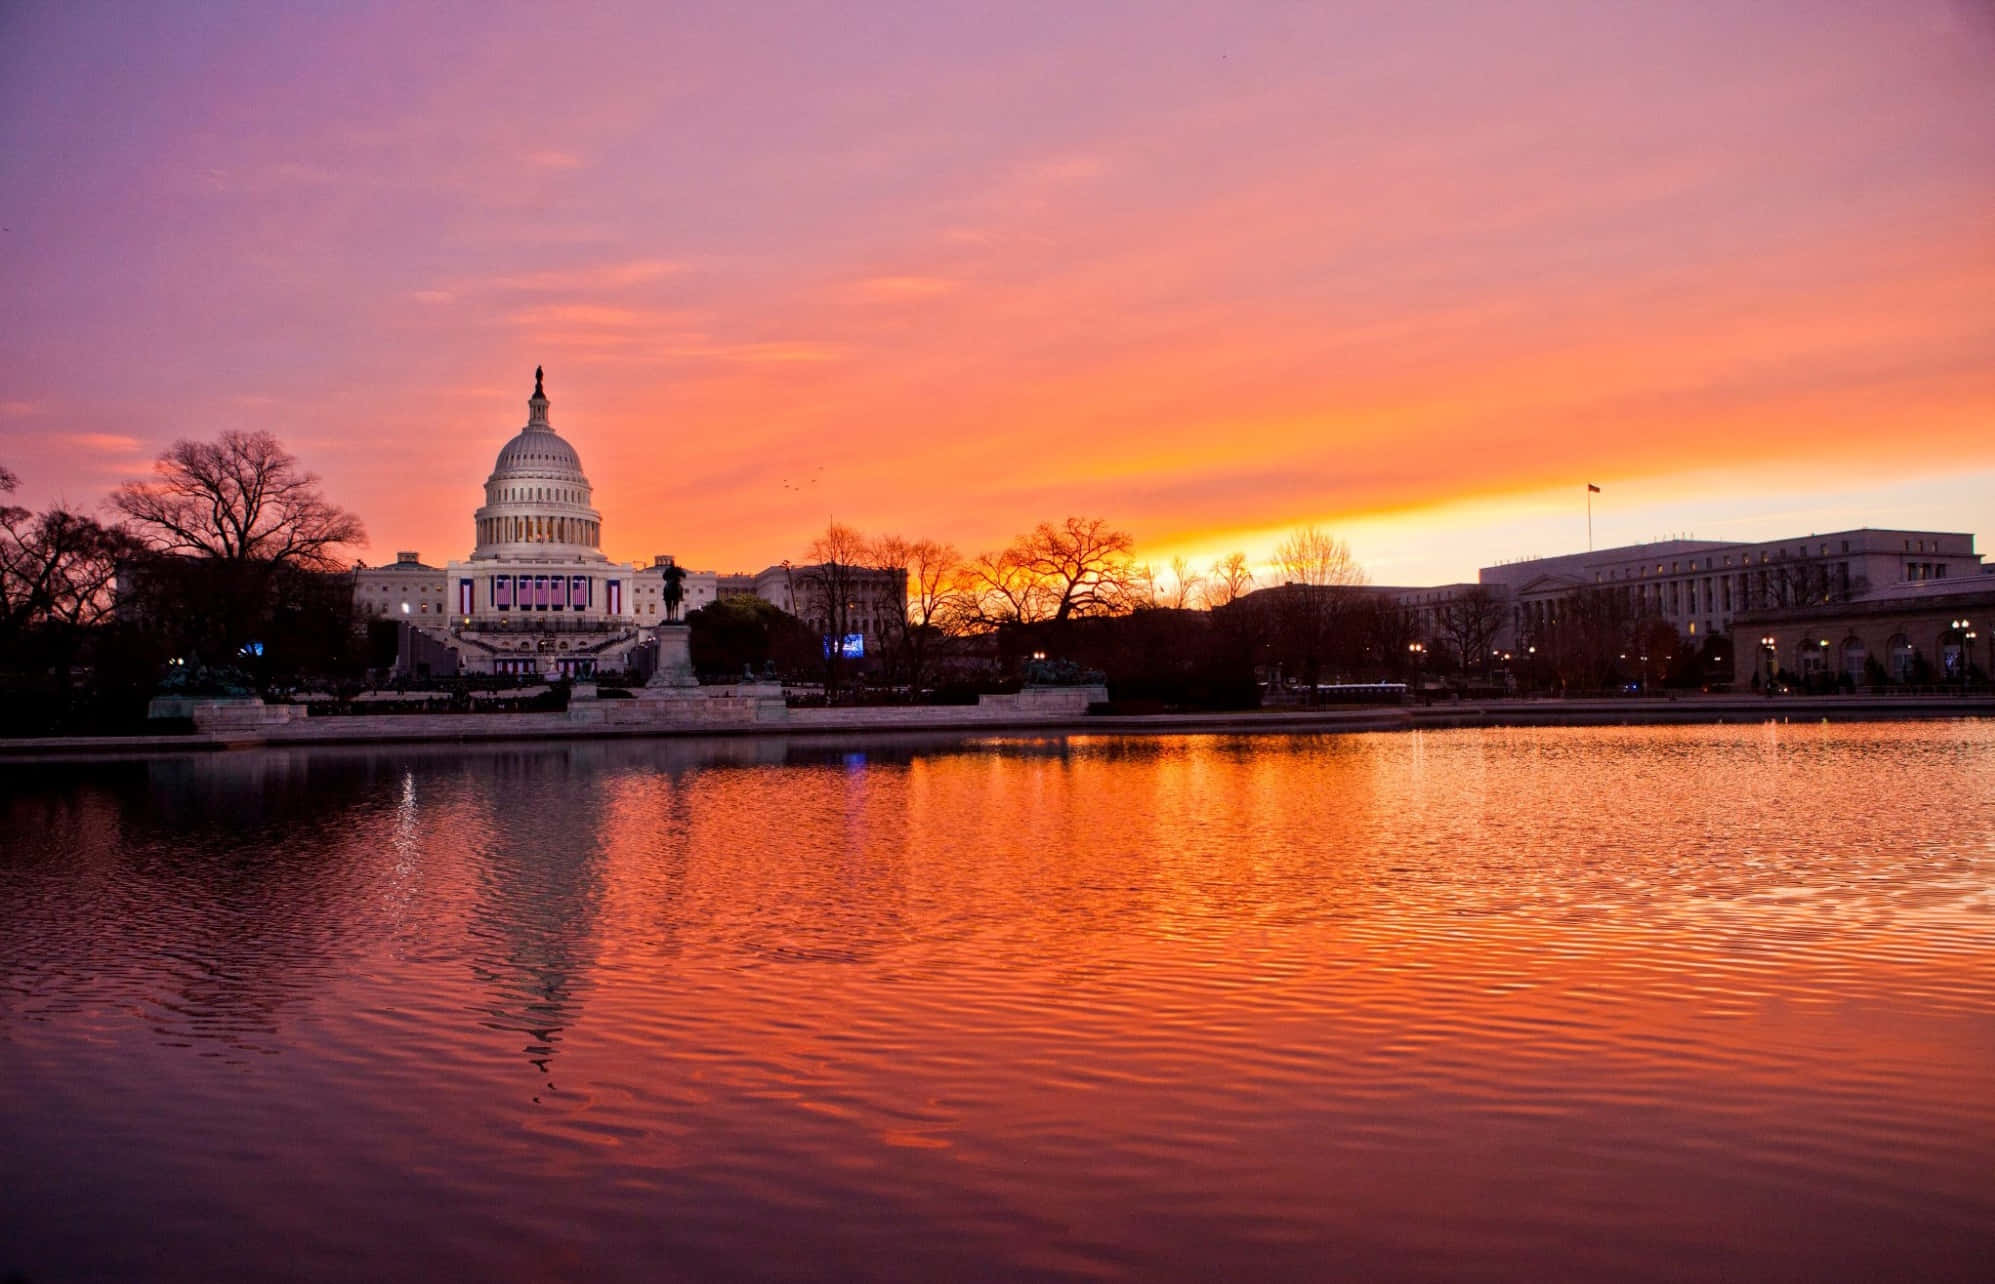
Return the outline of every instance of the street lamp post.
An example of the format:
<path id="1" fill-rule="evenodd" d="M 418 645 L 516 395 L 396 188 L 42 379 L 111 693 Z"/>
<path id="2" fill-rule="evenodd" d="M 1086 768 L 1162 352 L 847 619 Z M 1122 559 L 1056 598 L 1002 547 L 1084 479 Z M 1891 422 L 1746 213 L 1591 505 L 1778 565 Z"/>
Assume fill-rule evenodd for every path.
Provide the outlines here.
<path id="1" fill-rule="evenodd" d="M 1967 683 L 1972 649 L 1971 644 L 1976 635 L 1969 631 L 1971 627 L 1971 620 L 1964 618 L 1951 620 L 1951 627 L 1959 636 L 1958 662 L 1960 683 L 1964 693 Z"/>
<path id="2" fill-rule="evenodd" d="M 1426 649 L 1424 643 L 1416 641 L 1408 644 L 1408 650 L 1414 664 L 1415 687 L 1416 691 L 1422 690 L 1421 669 Z"/>
<path id="3" fill-rule="evenodd" d="M 1774 664 L 1776 640 L 1772 635 L 1761 636 L 1760 643 L 1766 666 L 1765 692 L 1768 697 L 1773 696 L 1774 680 Z"/>

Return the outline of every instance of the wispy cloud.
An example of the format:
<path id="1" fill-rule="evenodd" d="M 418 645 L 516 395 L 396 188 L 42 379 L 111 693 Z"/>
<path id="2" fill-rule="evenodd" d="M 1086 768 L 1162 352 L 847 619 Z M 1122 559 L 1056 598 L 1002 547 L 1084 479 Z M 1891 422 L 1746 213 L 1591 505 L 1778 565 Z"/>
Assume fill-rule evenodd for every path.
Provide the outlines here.
<path id="1" fill-rule="evenodd" d="M 934 297 L 953 292 L 961 283 L 951 278 L 916 275 L 886 275 L 866 278 L 854 284 L 851 293 L 864 300 L 881 301 L 901 301 Z"/>
<path id="2" fill-rule="evenodd" d="M 849 348 L 842 344 L 808 341 L 767 341 L 732 344 L 696 344 L 662 349 L 659 355 L 671 358 L 713 360 L 759 364 L 783 364 L 835 362 L 849 354 Z"/>
<path id="3" fill-rule="evenodd" d="M 660 329 L 682 329 L 696 320 L 695 314 L 669 310 L 632 308 L 588 303 L 570 303 L 531 307 L 509 314 L 508 319 L 512 325 L 536 328 L 582 328 L 598 330 Z"/>
<path id="4" fill-rule="evenodd" d="M 538 168 L 556 170 L 570 170 L 580 168 L 584 163 L 582 159 L 571 153 L 554 150 L 540 150 L 528 154 L 526 158 L 528 163 Z"/>
<path id="5" fill-rule="evenodd" d="M 37 403 L 23 400 L 0 401 L 0 418 L 16 418 L 27 417 L 39 413 L 39 407 Z"/>
<path id="6" fill-rule="evenodd" d="M 60 439 L 72 447 L 100 454 L 112 454 L 127 455 L 140 451 L 141 443 L 136 437 L 119 434 L 86 432 L 62 434 Z"/>
<path id="7" fill-rule="evenodd" d="M 1048 183 L 1072 182 L 1095 178 L 1103 174 L 1107 167 L 1105 159 L 1098 155 L 1083 153 L 1069 153 L 1044 158 L 1021 167 L 1019 177 L 1029 182 Z"/>
<path id="8" fill-rule="evenodd" d="M 565 292 L 624 288 L 656 281 L 684 270 L 684 265 L 676 261 L 657 258 L 643 258 L 571 268 L 542 270 L 530 273 L 495 277 L 482 283 L 491 289 L 528 292 Z"/>

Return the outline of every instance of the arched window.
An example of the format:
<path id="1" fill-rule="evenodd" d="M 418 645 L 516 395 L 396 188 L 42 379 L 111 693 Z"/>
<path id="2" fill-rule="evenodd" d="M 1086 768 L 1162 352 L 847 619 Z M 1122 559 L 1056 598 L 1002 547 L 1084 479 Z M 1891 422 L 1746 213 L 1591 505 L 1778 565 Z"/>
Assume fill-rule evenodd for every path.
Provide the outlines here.
<path id="1" fill-rule="evenodd" d="M 1887 672 L 1891 679 L 1898 682 L 1910 681 L 1913 671 L 1916 649 L 1906 636 L 1899 634 L 1893 636 L 1887 645 Z"/>
<path id="2" fill-rule="evenodd" d="M 1957 681 L 1963 676 L 1966 658 L 1964 638 L 1962 632 L 1950 630 L 1941 635 L 1937 651 L 1941 659 L 1941 667 L 1947 679 Z"/>
<path id="3" fill-rule="evenodd" d="M 1864 679 L 1865 667 L 1868 656 L 1866 645 L 1852 634 L 1842 642 L 1840 657 L 1840 671 L 1854 683 L 1861 683 Z"/>

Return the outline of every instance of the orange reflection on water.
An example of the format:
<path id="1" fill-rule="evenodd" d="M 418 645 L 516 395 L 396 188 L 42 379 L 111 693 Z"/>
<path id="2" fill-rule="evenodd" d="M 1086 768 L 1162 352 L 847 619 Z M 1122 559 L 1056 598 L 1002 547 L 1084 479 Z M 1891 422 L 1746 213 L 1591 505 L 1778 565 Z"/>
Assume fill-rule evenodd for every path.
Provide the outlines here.
<path id="1" fill-rule="evenodd" d="M 1995 946 L 1988 871 L 1995 852 L 1995 729 L 1964 723 L 1524 730 L 1301 738 L 1032 738 L 813 746 L 778 741 L 272 755 L 156 767 L 150 779 L 95 791 L 54 779 L 9 799 L 9 825 L 51 836 L 7 869 L 20 909 L 3 954 L 20 1069 L 0 1104 L 63 1101 L 51 1117 L 125 1132 L 130 1174 L 174 1173 L 214 1202 L 216 1227 L 284 1225 L 267 1204 L 341 1211 L 345 1230 L 317 1230 L 345 1261 L 381 1266 L 396 1208 L 417 1195 L 492 1269 L 565 1244 L 589 1270 L 634 1260 L 753 1266 L 742 1272 L 1225 1274 L 1247 1261 L 1272 1276 L 1541 1274 L 1626 1278 L 1965 1274 L 1995 1215 L 1984 1175 L 1995 1161 Z M 170 1137 L 204 1130 L 257 1155 L 253 1184 L 231 1163 L 167 1160 Z M 257 1128 L 258 1110 L 340 1121 L 307 1135 L 315 1161 Z M 40 1155 L 38 1124 L 8 1139 Z"/>

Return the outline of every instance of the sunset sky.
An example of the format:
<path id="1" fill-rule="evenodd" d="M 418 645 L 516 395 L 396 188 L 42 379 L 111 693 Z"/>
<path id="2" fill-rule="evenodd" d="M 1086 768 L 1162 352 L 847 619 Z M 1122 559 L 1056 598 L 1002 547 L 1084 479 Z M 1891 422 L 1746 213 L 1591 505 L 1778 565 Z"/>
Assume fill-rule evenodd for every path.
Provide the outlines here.
<path id="1" fill-rule="evenodd" d="M 1995 10 L 1973 0 L 1201 4 L 911 4 L 524 6 L 10 4 L 0 11 L 0 240 L 8 302 L 0 329 L 0 461 L 21 476 L 23 502 L 96 505 L 175 437 L 272 428 L 369 527 L 369 562 L 414 548 L 434 564 L 469 552 L 480 487 L 545 364 L 554 425 L 582 452 L 613 555 L 732 571 L 795 557 L 831 516 L 867 531 L 938 536 L 972 553 L 1042 519 L 1098 513 L 1133 531 L 1144 557 L 1266 555 L 1284 528 L 1309 521 L 1346 536 L 1377 582 L 1462 580 L 1489 561 L 1584 548 L 1586 481 L 1599 545 L 1677 534 L 1748 540 L 1867 525 L 1995 531 Z"/>

